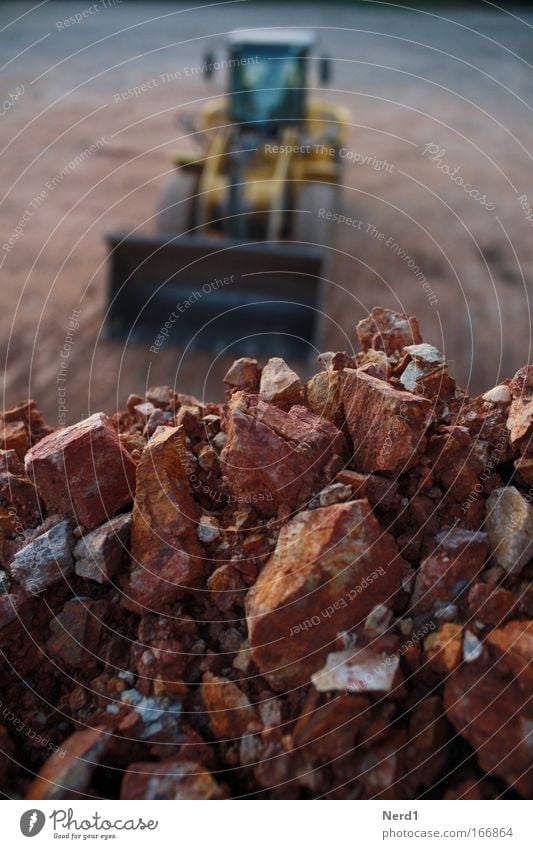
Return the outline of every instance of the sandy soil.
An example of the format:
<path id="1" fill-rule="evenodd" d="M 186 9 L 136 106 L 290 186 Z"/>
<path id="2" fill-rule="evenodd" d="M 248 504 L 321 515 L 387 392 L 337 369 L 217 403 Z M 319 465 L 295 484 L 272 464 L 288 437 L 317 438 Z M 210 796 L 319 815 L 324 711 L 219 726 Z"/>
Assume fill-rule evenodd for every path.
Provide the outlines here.
<path id="1" fill-rule="evenodd" d="M 58 385 L 63 389 L 68 423 L 98 409 L 114 410 L 130 392 L 158 382 L 176 383 L 181 391 L 218 396 L 227 360 L 202 353 L 182 360 L 176 348 L 152 355 L 147 345 L 129 348 L 101 339 L 105 300 L 105 232 L 118 229 L 152 230 L 155 198 L 171 173 L 170 157 L 175 148 L 186 146 L 174 118 L 181 108 L 193 113 L 224 89 L 222 76 L 210 82 L 184 70 L 198 64 L 207 48 L 221 49 L 221 33 L 242 26 L 301 26 L 303 6 L 243 3 L 187 11 L 178 4 L 96 4 L 96 10 L 66 27 L 65 20 L 91 4 L 51 3 L 40 5 L 4 3 L 0 6 L 0 52 L 6 101 L 1 110 L 0 163 L 3 303 L 0 335 L 6 370 L 4 405 L 30 395 L 36 398 L 53 423 L 58 423 Z M 531 95 L 532 13 L 488 11 L 421 13 L 327 4 L 305 7 L 305 25 L 319 32 L 321 52 L 333 59 L 334 79 L 327 97 L 351 109 L 350 147 L 360 163 L 346 162 L 342 203 L 338 211 L 360 220 L 361 227 L 338 224 L 333 230 L 331 281 L 326 308 L 329 319 L 324 349 L 355 344 L 354 324 L 375 304 L 397 306 L 419 317 L 426 338 L 443 348 L 457 377 L 473 391 L 492 385 L 530 359 L 531 333 L 528 291 L 533 265 L 532 225 L 526 219 L 523 196 L 533 205 Z M 158 83 L 140 94 L 119 100 L 116 96 L 155 78 Z M 463 176 L 470 194 L 446 173 Z M 58 384 L 62 358 L 65 381 Z"/>

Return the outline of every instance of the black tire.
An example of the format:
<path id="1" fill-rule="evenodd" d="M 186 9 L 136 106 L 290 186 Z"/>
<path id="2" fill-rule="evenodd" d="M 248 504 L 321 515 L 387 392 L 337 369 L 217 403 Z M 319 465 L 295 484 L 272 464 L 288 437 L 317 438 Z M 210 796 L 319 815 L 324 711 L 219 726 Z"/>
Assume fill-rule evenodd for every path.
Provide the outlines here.
<path id="1" fill-rule="evenodd" d="M 163 188 L 158 196 L 156 208 L 157 212 L 156 229 L 159 234 L 168 235 L 181 235 L 192 227 L 194 200 L 197 189 L 197 175 L 181 172 L 172 177 Z"/>
<path id="2" fill-rule="evenodd" d="M 317 182 L 310 182 L 302 185 L 297 198 L 298 208 L 293 214 L 291 232 L 288 240 L 301 241 L 327 247 L 333 245 L 333 221 L 326 218 L 328 212 L 337 213 L 341 212 L 341 195 L 340 186 Z"/>

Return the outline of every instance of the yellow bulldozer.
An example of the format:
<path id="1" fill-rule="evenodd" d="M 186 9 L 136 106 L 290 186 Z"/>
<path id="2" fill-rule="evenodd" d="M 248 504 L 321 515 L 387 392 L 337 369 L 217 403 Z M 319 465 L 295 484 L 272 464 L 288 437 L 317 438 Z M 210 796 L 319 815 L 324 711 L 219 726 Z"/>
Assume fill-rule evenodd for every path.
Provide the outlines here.
<path id="1" fill-rule="evenodd" d="M 330 234 L 327 213 L 338 208 L 337 195 L 341 180 L 341 149 L 346 142 L 348 113 L 341 107 L 310 97 L 311 53 L 315 43 L 314 33 L 298 29 L 237 31 L 229 35 L 227 58 L 217 62 L 213 54 L 206 55 L 203 67 L 206 78 L 222 67 L 228 74 L 228 94 L 211 102 L 203 111 L 198 126 L 190 116 L 181 116 L 181 124 L 202 149 L 175 154 L 176 179 L 164 190 L 158 204 L 156 235 L 114 234 L 108 237 L 110 252 L 109 303 L 106 322 L 107 336 L 147 341 L 163 336 L 166 344 L 258 355 L 274 351 L 281 356 L 303 358 L 319 346 L 326 279 L 326 257 Z M 330 81 L 329 59 L 315 59 L 321 88 Z"/>

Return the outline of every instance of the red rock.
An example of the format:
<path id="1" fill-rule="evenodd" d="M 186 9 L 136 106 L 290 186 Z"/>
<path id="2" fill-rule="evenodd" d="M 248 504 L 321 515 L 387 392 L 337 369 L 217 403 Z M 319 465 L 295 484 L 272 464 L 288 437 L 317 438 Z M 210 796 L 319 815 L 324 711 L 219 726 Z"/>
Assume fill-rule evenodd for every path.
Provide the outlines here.
<path id="1" fill-rule="evenodd" d="M 42 508 L 34 484 L 26 477 L 23 467 L 15 473 L 8 470 L 0 470 L 0 509 L 5 507 L 5 519 L 1 520 L 1 531 L 21 536 L 25 529 L 35 527 L 42 520 Z"/>
<path id="2" fill-rule="evenodd" d="M 436 538 L 435 552 L 423 560 L 416 578 L 411 603 L 411 612 L 418 613 L 425 611 L 432 613 L 440 606 L 452 602 L 468 589 L 470 584 L 480 573 L 486 564 L 488 553 L 488 542 L 487 535 L 481 532 L 474 532 L 459 528 L 441 532 Z"/>
<path id="3" fill-rule="evenodd" d="M 473 621 L 479 621 L 492 627 L 502 625 L 510 616 L 519 603 L 519 598 L 509 591 L 501 587 L 494 587 L 488 584 L 478 582 L 472 586 L 468 594 L 468 602 L 469 618 Z"/>
<path id="4" fill-rule="evenodd" d="M 526 695 L 530 696 L 533 685 L 533 621 L 511 621 L 503 627 L 494 630 L 487 635 L 486 642 L 496 656 L 502 659 L 503 663 L 511 672 L 525 691 Z"/>
<path id="5" fill-rule="evenodd" d="M 366 352 L 370 349 L 384 351 L 388 356 L 397 357 L 401 354 L 406 345 L 417 345 L 423 342 L 417 319 L 392 310 L 375 307 L 367 318 L 359 322 L 356 329 L 358 338 L 363 351 Z"/>
<path id="6" fill-rule="evenodd" d="M 131 512 L 117 516 L 81 538 L 74 547 L 75 571 L 81 577 L 87 578 L 101 584 L 114 578 L 129 561 L 129 543 L 131 524 Z"/>
<path id="7" fill-rule="evenodd" d="M 137 739 L 154 744 L 162 744 L 161 748 L 163 752 L 168 751 L 168 744 L 175 744 L 178 739 L 180 724 L 181 702 L 174 698 L 164 697 L 146 697 L 138 689 L 130 689 L 122 692 L 120 697 L 121 703 L 131 709 L 123 721 L 119 724 L 118 729 L 127 736 L 134 735 Z"/>
<path id="8" fill-rule="evenodd" d="M 310 674 L 320 668 L 326 656 L 332 649 L 338 631 L 360 625 L 376 604 L 390 600 L 400 588 L 406 566 L 392 537 L 381 530 L 366 500 L 360 500 L 300 513 L 281 528 L 276 549 L 248 594 L 246 603 L 249 635 L 254 662 L 275 689 L 296 685 L 307 680 Z"/>
<path id="9" fill-rule="evenodd" d="M 146 400 L 151 403 L 157 408 L 166 411 L 172 410 L 174 408 L 176 401 L 176 394 L 173 388 L 166 385 L 160 385 L 162 386 L 149 387 L 146 394 Z"/>
<path id="10" fill-rule="evenodd" d="M 531 435 L 533 423 L 533 366 L 528 365 L 520 369 L 509 384 L 513 399 L 510 406 L 507 421 L 507 425 L 510 435 L 510 442 L 514 445 L 524 446 Z"/>
<path id="11" fill-rule="evenodd" d="M 69 522 L 64 520 L 36 538 L 18 551 L 9 566 L 10 576 L 21 584 L 25 591 L 33 595 L 41 593 L 52 585 L 63 581 L 73 570 L 72 550 L 73 546 L 72 530 Z"/>
<path id="12" fill-rule="evenodd" d="M 371 702 L 363 696 L 339 695 L 326 702 L 318 693 L 311 691 L 305 703 L 292 734 L 293 747 L 297 749 L 304 748 L 313 755 L 313 761 L 319 763 L 333 760 L 351 752 L 358 732 L 368 722 Z"/>
<path id="13" fill-rule="evenodd" d="M 361 370 L 345 369 L 341 391 L 348 429 L 354 445 L 354 464 L 358 472 L 386 471 L 397 472 L 405 470 L 414 464 L 425 446 L 424 436 L 431 407 L 430 401 L 407 392 L 396 390 L 386 382 L 370 376 Z"/>
<path id="14" fill-rule="evenodd" d="M 107 744 L 108 737 L 100 727 L 76 732 L 64 741 L 55 753 L 49 757 L 40 771 L 38 777 L 31 783 L 25 798 L 29 800 L 63 800 L 84 798 L 88 793 L 93 773 L 98 764 Z"/>
<path id="15" fill-rule="evenodd" d="M 261 373 L 259 396 L 264 401 L 280 405 L 283 409 L 289 409 L 291 405 L 301 403 L 302 397 L 302 388 L 299 376 L 292 370 L 282 358 L 275 357 L 268 360 Z"/>
<path id="16" fill-rule="evenodd" d="M 308 407 L 314 414 L 330 421 L 338 426 L 342 425 L 343 413 L 340 389 L 341 383 L 341 376 L 339 371 L 328 370 L 317 373 L 305 385 L 305 400 Z"/>
<path id="17" fill-rule="evenodd" d="M 112 516 L 133 498 L 135 483 L 135 466 L 128 453 L 122 448 L 118 436 L 109 419 L 102 413 L 97 413 L 82 422 L 51 434 L 43 439 L 27 453 L 25 461 L 28 476 L 35 484 L 49 511 L 68 517 L 73 517 L 79 525 L 90 531 Z"/>
<path id="18" fill-rule="evenodd" d="M 201 514 L 191 495 L 188 474 L 185 434 L 183 428 L 168 428 L 159 434 L 154 435 L 143 452 L 137 471 L 137 487 L 132 518 L 131 537 L 132 570 L 127 592 L 133 601 L 150 608 L 169 603 L 183 594 L 185 588 L 197 585 L 204 572 L 201 548 L 196 535 L 196 526 Z"/>
<path id="19" fill-rule="evenodd" d="M 416 792 L 423 788 L 428 790 L 437 781 L 448 759 L 448 742 L 450 735 L 450 727 L 445 716 L 441 698 L 437 696 L 429 696 L 418 703 L 409 722 L 408 736 L 409 740 L 406 749 L 405 758 L 406 776 L 408 784 Z"/>
<path id="20" fill-rule="evenodd" d="M 444 702 L 448 717 L 456 729 L 476 751 L 480 767 L 485 771 L 503 778 L 510 787 L 528 798 L 533 790 L 533 775 L 531 769 L 531 753 L 530 732 L 533 715 L 531 707 L 524 699 L 524 694 L 517 683 L 499 667 L 495 667 L 489 659 L 481 659 L 474 663 L 463 665 L 446 680 Z"/>
<path id="21" fill-rule="evenodd" d="M 122 782 L 120 798 L 124 800 L 202 800 L 221 799 L 225 797 L 225 793 L 212 775 L 201 763 L 187 760 L 166 760 L 158 763 L 132 763 L 126 771 Z"/>
<path id="22" fill-rule="evenodd" d="M 355 775 L 363 786 L 366 798 L 375 799 L 404 799 L 407 795 L 405 774 L 406 738 L 406 733 L 403 729 L 391 733 L 383 740 L 366 752 L 358 759 L 356 773 Z"/>
<path id="23" fill-rule="evenodd" d="M 533 457 L 531 456 L 524 455 L 515 460 L 514 465 L 517 472 L 518 480 L 529 489 L 533 484 Z"/>
<path id="24" fill-rule="evenodd" d="M 251 395 L 237 393 L 231 398 L 228 411 L 227 444 L 221 455 L 222 469 L 239 501 L 251 504 L 260 515 L 272 516 L 281 508 L 289 511 L 304 504 L 311 496 L 332 480 L 343 463 L 342 458 L 346 450 L 345 438 L 334 425 L 314 415 L 305 408 L 295 404 L 288 413 Z"/>
<path id="25" fill-rule="evenodd" d="M 23 623 L 22 616 L 24 600 L 22 593 L 0 593 L 0 645 L 3 645 L 18 634 L 21 631 Z"/>
<path id="26" fill-rule="evenodd" d="M 415 345 L 408 345 L 403 349 L 410 356 L 410 361 L 400 376 L 400 383 L 405 390 L 432 399 L 439 399 L 447 402 L 455 396 L 455 381 L 448 375 L 448 366 L 441 353 L 432 346 L 424 343 Z"/>
<path id="27" fill-rule="evenodd" d="M 0 415 L 1 422 L 10 423 L 22 422 L 25 424 L 30 437 L 30 443 L 34 444 L 45 436 L 53 431 L 46 425 L 42 414 L 33 400 L 22 401 Z"/>
<path id="28" fill-rule="evenodd" d="M 0 424 L 0 447 L 5 450 L 14 450 L 22 460 L 29 447 L 29 436 L 27 428 L 23 421 L 13 421 Z"/>
<path id="29" fill-rule="evenodd" d="M 485 471 L 488 458 L 483 453 L 484 444 L 481 440 L 472 438 L 467 429 L 461 426 L 441 427 L 432 437 L 428 443 L 427 455 L 432 463 L 432 471 L 436 480 L 447 494 L 457 501 L 464 501 L 463 511 L 471 500 L 476 501 L 483 507 L 483 502 L 479 500 L 484 488 L 480 484 L 480 475 Z"/>
<path id="30" fill-rule="evenodd" d="M 203 677 L 202 696 L 214 735 L 219 738 L 233 739 L 242 736 L 248 729 L 250 725 L 258 723 L 258 715 L 246 696 L 239 687 L 228 679 L 206 672 Z"/>
<path id="31" fill-rule="evenodd" d="M 401 679 L 401 674 L 399 670 L 399 657 L 395 655 L 388 655 L 378 652 L 368 646 L 360 649 L 356 648 L 334 653 L 328 655 L 326 665 L 320 670 L 311 676 L 312 683 L 319 692 L 343 690 L 354 694 L 375 693 L 382 693 L 390 696 L 392 691 L 399 686 Z"/>
<path id="32" fill-rule="evenodd" d="M 100 635 L 103 628 L 108 606 L 106 601 L 94 601 L 90 599 L 75 599 L 66 603 L 61 612 L 51 621 L 50 628 L 51 635 L 46 645 L 46 652 L 61 664 L 72 669 L 83 667 L 85 674 L 95 666 L 101 655 L 99 651 Z"/>
<path id="33" fill-rule="evenodd" d="M 510 486 L 493 490 L 489 497 L 486 506 L 486 521 L 485 525 L 493 551 L 492 555 L 495 561 L 509 573 L 519 573 L 523 568 L 533 557 L 533 508 L 528 500 L 524 498 L 516 487 Z"/>
<path id="34" fill-rule="evenodd" d="M 251 392 L 257 392 L 259 389 L 260 378 L 261 372 L 255 359 L 244 357 L 236 360 L 229 369 L 224 378 L 224 383 L 230 387 L 230 390 L 245 390 Z"/>
<path id="35" fill-rule="evenodd" d="M 359 498 L 368 498 L 367 484 L 370 476 L 366 475 L 348 469 L 344 469 L 336 474 L 336 479 L 339 483 L 350 486 L 355 496 Z"/>
<path id="36" fill-rule="evenodd" d="M 450 622 L 442 624 L 439 630 L 429 635 L 424 642 L 424 648 L 429 666 L 439 674 L 446 675 L 458 667 L 462 659 L 462 625 Z"/>

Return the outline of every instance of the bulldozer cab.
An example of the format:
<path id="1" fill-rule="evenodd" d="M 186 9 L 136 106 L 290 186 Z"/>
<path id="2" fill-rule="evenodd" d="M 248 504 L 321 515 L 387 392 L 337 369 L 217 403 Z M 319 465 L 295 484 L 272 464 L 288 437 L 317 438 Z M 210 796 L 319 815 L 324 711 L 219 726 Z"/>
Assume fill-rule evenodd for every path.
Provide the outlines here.
<path id="1" fill-rule="evenodd" d="M 319 208 L 336 208 L 333 194 L 340 183 L 340 158 L 336 155 L 346 135 L 346 114 L 339 106 L 310 97 L 309 81 L 314 34 L 303 29 L 236 31 L 228 37 L 226 94 L 203 105 L 200 127 L 202 152 L 189 151 L 176 156 L 177 178 L 159 205 L 157 234 L 117 233 L 109 235 L 110 269 L 106 332 L 109 337 L 148 343 L 153 354 L 159 338 L 188 350 L 232 351 L 253 356 L 276 353 L 289 358 L 313 357 L 320 350 L 329 243 L 318 215 Z M 318 60 L 320 82 L 329 82 L 328 60 Z M 217 64 L 209 53 L 203 71 L 209 79 Z M 316 196 L 316 188 L 325 190 L 327 197 Z M 185 312 L 183 305 L 194 305 Z"/>
<path id="2" fill-rule="evenodd" d="M 243 32 L 232 33 L 229 38 L 229 60 L 230 77 L 229 81 L 230 117 L 235 124 L 274 133 L 281 123 L 285 125 L 300 122 L 304 119 L 306 110 L 307 68 L 308 56 L 315 40 L 313 33 L 303 31 Z"/>

